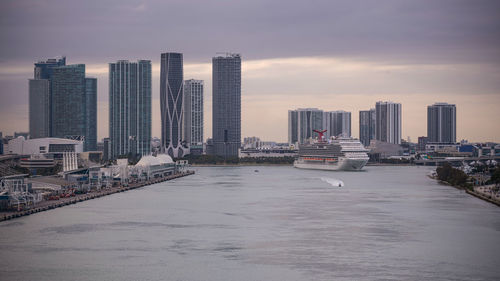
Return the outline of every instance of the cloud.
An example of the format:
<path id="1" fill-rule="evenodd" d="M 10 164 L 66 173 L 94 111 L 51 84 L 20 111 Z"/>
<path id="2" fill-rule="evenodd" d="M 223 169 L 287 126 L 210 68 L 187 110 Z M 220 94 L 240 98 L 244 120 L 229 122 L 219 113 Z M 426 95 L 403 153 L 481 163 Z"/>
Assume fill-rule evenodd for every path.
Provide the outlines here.
<path id="1" fill-rule="evenodd" d="M 25 0 L 27 1 L 0 1 L 0 34 L 3 40 L 0 49 L 0 118 L 18 117 L 7 125 L 1 123 L 0 130 L 27 129 L 27 117 L 19 117 L 28 101 L 28 79 L 33 76 L 33 61 L 66 54 L 69 64 L 86 63 L 87 76 L 98 77 L 99 115 L 99 138 L 107 135 L 107 119 L 108 63 L 121 59 L 151 59 L 153 66 L 153 112 L 159 112 L 159 96 L 160 52 L 175 51 L 184 53 L 184 77 L 205 80 L 205 135 L 210 136 L 211 96 L 211 57 L 217 52 L 234 51 L 242 54 L 243 135 L 256 135 L 266 139 L 283 140 L 286 135 L 286 111 L 292 108 L 308 106 L 353 111 L 353 131 L 356 135 L 357 110 L 371 108 L 376 100 L 389 99 L 402 102 L 404 110 L 403 134 L 414 137 L 425 134 L 425 105 L 438 101 L 457 102 L 459 118 L 458 136 L 471 139 L 500 139 L 499 124 L 490 120 L 500 120 L 495 108 L 500 107 L 500 22 L 498 1 L 434 1 L 430 0 L 338 1 L 211 1 L 199 0 L 149 1 L 123 0 L 107 1 Z M 159 121 L 153 121 L 153 133 L 159 137 Z"/>
<path id="2" fill-rule="evenodd" d="M 98 61 L 134 56 L 146 58 L 155 57 L 162 51 L 181 51 L 186 54 L 185 59 L 199 62 L 218 51 L 237 51 L 243 53 L 247 59 L 257 59 L 313 56 L 355 57 L 359 58 L 400 60 L 406 62 L 463 62 L 470 63 L 500 61 L 500 19 L 497 12 L 500 7 L 499 1 L 402 1 L 398 0 L 370 1 L 271 1 L 258 0 L 250 1 L 140 1 L 130 0 L 101 2 L 96 0 L 82 1 L 50 0 L 45 1 L 1 1 L 0 6 L 0 31 L 4 43 L 0 47 L 0 60 L 15 60 L 52 55 L 65 54 L 77 60 L 92 58 Z"/>

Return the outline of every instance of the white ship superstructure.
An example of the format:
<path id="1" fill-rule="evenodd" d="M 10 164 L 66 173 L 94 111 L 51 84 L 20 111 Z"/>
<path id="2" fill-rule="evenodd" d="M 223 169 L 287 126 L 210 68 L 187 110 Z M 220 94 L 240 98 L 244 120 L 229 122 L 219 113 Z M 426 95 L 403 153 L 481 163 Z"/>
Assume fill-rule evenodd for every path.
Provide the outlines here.
<path id="1" fill-rule="evenodd" d="M 368 152 L 358 139 L 341 137 L 325 142 L 320 141 L 316 143 L 300 145 L 297 159 L 294 163 L 294 167 L 306 169 L 335 170 L 361 170 L 366 164 L 369 158 L 367 152 Z"/>

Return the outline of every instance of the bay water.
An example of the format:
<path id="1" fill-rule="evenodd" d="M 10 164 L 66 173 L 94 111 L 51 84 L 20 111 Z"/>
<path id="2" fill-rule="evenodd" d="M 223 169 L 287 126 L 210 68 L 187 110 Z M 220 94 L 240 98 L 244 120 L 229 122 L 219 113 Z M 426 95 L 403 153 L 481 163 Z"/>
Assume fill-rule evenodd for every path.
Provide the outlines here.
<path id="1" fill-rule="evenodd" d="M 288 166 L 244 166 L 240 167 L 194 167 L 194 175 L 96 199 L 0 223 L 0 280 L 377 280 L 498 280 L 500 276 L 500 208 L 471 196 L 460 190 L 439 183 L 427 177 L 431 167 L 366 167 L 362 172 L 341 172 L 301 170 Z"/>

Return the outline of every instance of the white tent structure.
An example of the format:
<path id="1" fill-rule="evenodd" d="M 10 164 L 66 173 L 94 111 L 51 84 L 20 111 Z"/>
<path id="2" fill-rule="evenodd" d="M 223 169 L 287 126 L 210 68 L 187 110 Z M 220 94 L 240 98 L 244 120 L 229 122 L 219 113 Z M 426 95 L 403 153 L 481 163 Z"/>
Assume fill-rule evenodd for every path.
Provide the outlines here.
<path id="1" fill-rule="evenodd" d="M 156 178 L 170 175 L 175 173 L 176 168 L 176 164 L 169 155 L 165 154 L 159 154 L 156 156 L 149 155 L 147 156 L 143 156 L 137 164 L 133 168 L 131 174 L 135 174 L 140 178 L 148 180 L 152 178 Z"/>

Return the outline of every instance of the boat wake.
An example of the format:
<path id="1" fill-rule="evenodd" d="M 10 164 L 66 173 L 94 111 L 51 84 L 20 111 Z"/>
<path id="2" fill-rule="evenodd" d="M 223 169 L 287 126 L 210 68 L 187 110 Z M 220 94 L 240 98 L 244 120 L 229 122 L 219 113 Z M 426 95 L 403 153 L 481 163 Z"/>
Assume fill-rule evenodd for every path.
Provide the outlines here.
<path id="1" fill-rule="evenodd" d="M 335 187 L 342 187 L 344 186 L 344 182 L 340 180 L 332 178 L 326 178 L 322 177 L 321 180 Z"/>

